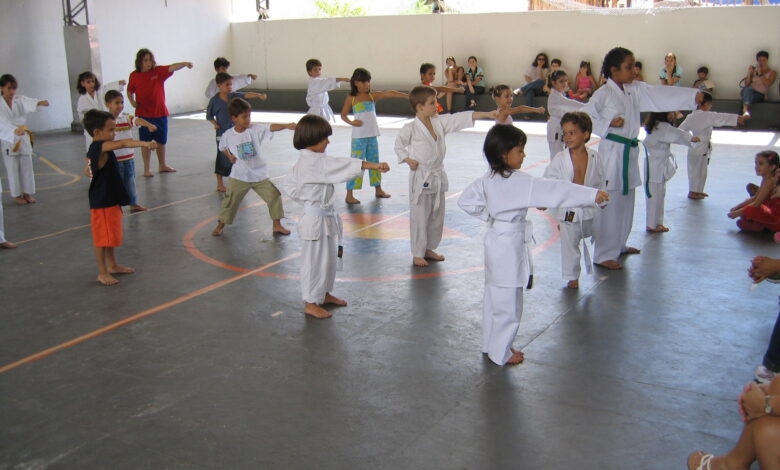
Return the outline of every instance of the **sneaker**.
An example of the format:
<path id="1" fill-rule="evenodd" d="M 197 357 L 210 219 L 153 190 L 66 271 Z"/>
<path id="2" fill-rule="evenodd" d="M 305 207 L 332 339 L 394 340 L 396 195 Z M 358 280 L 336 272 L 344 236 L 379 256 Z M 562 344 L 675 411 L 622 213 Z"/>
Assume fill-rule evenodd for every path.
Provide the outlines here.
<path id="1" fill-rule="evenodd" d="M 755 368 L 754 373 L 755 380 L 760 384 L 769 384 L 778 374 L 768 369 L 764 365 L 760 365 Z"/>

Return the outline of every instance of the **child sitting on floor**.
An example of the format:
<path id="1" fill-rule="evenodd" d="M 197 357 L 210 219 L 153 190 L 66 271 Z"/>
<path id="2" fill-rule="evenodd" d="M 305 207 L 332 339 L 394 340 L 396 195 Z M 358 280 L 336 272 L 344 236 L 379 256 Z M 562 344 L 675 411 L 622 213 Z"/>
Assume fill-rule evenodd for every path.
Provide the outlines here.
<path id="1" fill-rule="evenodd" d="M 730 210 L 728 217 L 733 219 L 738 217 L 737 226 L 744 231 L 763 231 L 767 229 L 773 232 L 780 232 L 780 189 L 778 185 L 778 177 L 780 177 L 780 158 L 776 152 L 769 150 L 765 150 L 756 154 L 755 161 L 755 170 L 757 175 L 762 177 L 761 187 L 749 183 L 747 187 L 750 197 Z"/>

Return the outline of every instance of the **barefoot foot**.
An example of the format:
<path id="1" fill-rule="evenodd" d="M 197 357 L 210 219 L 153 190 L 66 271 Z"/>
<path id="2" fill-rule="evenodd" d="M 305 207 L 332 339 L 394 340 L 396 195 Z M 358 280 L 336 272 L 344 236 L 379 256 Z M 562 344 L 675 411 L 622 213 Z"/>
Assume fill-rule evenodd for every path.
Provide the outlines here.
<path id="1" fill-rule="evenodd" d="M 413 262 L 414 266 L 421 267 L 425 267 L 429 266 L 429 264 L 426 260 L 425 258 L 417 257 L 413 257 Z"/>
<path id="2" fill-rule="evenodd" d="M 282 226 L 280 222 L 274 222 L 273 228 L 272 232 L 276 234 L 285 235 L 290 235 L 291 231 Z"/>
<path id="3" fill-rule="evenodd" d="M 619 270 L 624 268 L 621 264 L 614 260 L 609 260 L 601 263 L 593 263 L 597 266 L 598 266 L 611 270 Z"/>
<path id="4" fill-rule="evenodd" d="M 36 203 L 37 201 L 32 195 L 28 194 L 23 194 L 22 197 L 29 203 Z"/>
<path id="5" fill-rule="evenodd" d="M 579 284 L 578 280 L 569 280 L 567 284 L 567 288 L 572 289 L 577 289 L 579 288 Z"/>
<path id="6" fill-rule="evenodd" d="M 14 198 L 14 202 L 19 205 L 25 205 L 30 203 L 24 198 L 25 197 L 20 196 Z"/>
<path id="7" fill-rule="evenodd" d="M 375 197 L 378 198 L 389 198 L 392 196 L 381 189 L 377 189 L 375 193 Z"/>
<path id="8" fill-rule="evenodd" d="M 120 282 L 119 281 L 109 274 L 99 274 L 97 278 L 97 281 L 101 284 L 105 286 L 109 286 L 118 284 Z"/>
<path id="9" fill-rule="evenodd" d="M 143 176 L 146 177 L 152 177 L 155 175 L 151 172 L 144 172 Z"/>
<path id="10" fill-rule="evenodd" d="M 135 272 L 135 268 L 119 265 L 112 266 L 114 267 L 109 266 L 109 273 L 112 274 L 131 274 Z"/>
<path id="11" fill-rule="evenodd" d="M 524 360 L 524 353 L 520 351 L 518 351 L 512 348 L 510 348 L 511 353 L 512 351 L 512 356 L 507 360 L 506 364 L 509 365 L 514 365 L 522 363 Z"/>
<path id="12" fill-rule="evenodd" d="M 444 256 L 437 253 L 432 250 L 426 250 L 424 258 L 427 260 L 436 261 L 444 261 L 445 257 Z"/>
<path id="13" fill-rule="evenodd" d="M 361 203 L 361 201 L 353 197 L 347 197 L 345 200 L 346 203 L 352 205 Z"/>
<path id="14" fill-rule="evenodd" d="M 624 254 L 639 254 L 642 252 L 638 249 L 633 247 L 626 247 L 626 249 L 621 253 Z"/>
<path id="15" fill-rule="evenodd" d="M 224 228 L 225 224 L 221 222 L 218 222 L 217 226 L 215 228 L 212 232 L 212 236 L 221 236 L 222 233 Z"/>
<path id="16" fill-rule="evenodd" d="M 657 225 L 655 228 L 647 227 L 646 228 L 647 233 L 648 232 L 657 233 L 669 232 L 669 228 L 665 226 L 661 225 Z"/>
<path id="17" fill-rule="evenodd" d="M 333 315 L 331 313 L 319 306 L 313 303 L 305 303 L 304 312 L 305 314 L 319 319 L 324 319 L 329 318 Z"/>
<path id="18" fill-rule="evenodd" d="M 5 241 L 7 242 L 0 243 L 0 248 L 5 249 L 12 249 L 17 248 L 17 245 L 15 243 L 9 242 Z"/>
<path id="19" fill-rule="evenodd" d="M 178 171 L 174 168 L 169 166 L 163 166 L 158 169 L 158 172 L 162 173 L 169 172 L 174 172 Z"/>
<path id="20" fill-rule="evenodd" d="M 140 212 L 147 211 L 148 209 L 140 205 L 136 204 L 137 205 L 132 205 L 130 206 L 131 210 L 130 211 L 131 213 L 135 213 Z"/>
<path id="21" fill-rule="evenodd" d="M 334 296 L 329 293 L 326 293 L 326 295 L 323 304 L 330 304 L 340 306 L 345 306 L 348 304 L 345 300 L 338 298 Z"/>

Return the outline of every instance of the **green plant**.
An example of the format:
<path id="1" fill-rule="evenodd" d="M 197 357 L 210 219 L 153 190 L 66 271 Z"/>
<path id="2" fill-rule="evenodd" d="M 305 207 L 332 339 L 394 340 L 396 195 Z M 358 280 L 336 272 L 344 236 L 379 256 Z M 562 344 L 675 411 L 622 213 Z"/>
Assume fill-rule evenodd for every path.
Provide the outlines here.
<path id="1" fill-rule="evenodd" d="M 432 7 L 431 3 L 427 0 L 416 0 L 412 7 L 402 11 L 401 14 L 428 14 L 432 12 Z"/>
<path id="2" fill-rule="evenodd" d="M 316 0 L 315 3 L 320 15 L 330 17 L 343 17 L 366 16 L 366 11 L 362 7 L 356 6 L 347 0 L 342 1 L 338 0 Z"/>

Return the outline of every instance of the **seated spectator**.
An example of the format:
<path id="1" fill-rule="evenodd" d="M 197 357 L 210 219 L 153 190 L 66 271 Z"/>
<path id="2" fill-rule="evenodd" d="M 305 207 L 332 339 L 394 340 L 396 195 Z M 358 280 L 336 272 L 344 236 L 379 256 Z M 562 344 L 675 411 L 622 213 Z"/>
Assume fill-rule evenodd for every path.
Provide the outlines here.
<path id="1" fill-rule="evenodd" d="M 756 55 L 757 65 L 753 65 L 749 66 L 747 74 L 744 80 L 744 87 L 741 92 L 742 104 L 742 112 L 749 115 L 751 104 L 765 101 L 767 96 L 768 90 L 777 78 L 777 72 L 769 68 L 768 63 L 769 54 L 765 51 L 759 51 Z"/>
<path id="2" fill-rule="evenodd" d="M 578 72 L 575 78 L 573 92 L 580 101 L 586 101 L 591 96 L 598 86 L 595 79 L 592 74 L 590 62 L 586 61 L 582 61 Z"/>
<path id="3" fill-rule="evenodd" d="M 645 81 L 643 75 L 643 69 L 642 71 L 643 66 L 641 61 L 635 61 L 634 66 L 634 81 L 640 81 L 644 82 Z M 600 75 L 599 80 L 599 86 L 602 86 L 604 84 L 601 80 L 603 76 L 604 75 Z"/>
<path id="4" fill-rule="evenodd" d="M 470 56 L 468 59 L 468 67 L 465 71 L 467 85 L 465 95 L 468 110 L 469 109 L 475 109 L 477 105 L 476 100 L 476 95 L 483 94 L 486 89 L 486 82 L 483 69 L 479 67 L 475 56 Z"/>
<path id="5" fill-rule="evenodd" d="M 780 188 L 777 184 L 778 176 L 780 176 L 780 158 L 776 152 L 769 150 L 758 152 L 755 158 L 755 170 L 757 175 L 763 177 L 760 188 L 750 183 L 747 188 L 750 197 L 730 210 L 727 216 L 733 219 L 738 217 L 737 226 L 744 231 L 763 231 L 767 229 L 773 232 L 780 232 Z"/>
<path id="6" fill-rule="evenodd" d="M 760 385 L 753 382 L 747 385 L 738 399 L 739 410 L 745 424 L 741 436 L 732 450 L 723 456 L 716 456 L 699 451 L 691 453 L 687 460 L 687 466 L 689 470 L 716 470 L 735 469 L 748 470 L 754 462 L 758 462 L 761 470 L 776 470 L 780 469 L 780 402 L 780 378 L 775 378 L 769 385 Z"/>
<path id="7" fill-rule="evenodd" d="M 444 73 L 444 78 L 445 86 L 450 87 L 455 87 L 462 86 L 457 83 L 455 79 L 456 71 L 458 68 L 455 58 L 452 56 L 446 57 L 446 67 Z M 446 103 L 447 109 L 445 110 L 449 113 L 453 113 L 452 105 L 453 93 L 445 93 L 446 99 Z"/>
<path id="8" fill-rule="evenodd" d="M 780 313 L 779 313 L 773 329 L 768 348 L 764 356 L 762 364 L 756 367 L 754 371 L 754 375 L 757 382 L 763 384 L 767 384 L 774 380 L 780 372 Z M 780 259 L 775 259 L 763 256 L 758 256 L 753 259 L 748 273 L 756 284 L 766 279 L 776 283 L 780 278 Z"/>
<path id="9" fill-rule="evenodd" d="M 697 79 L 693 83 L 692 88 L 698 88 L 700 91 L 710 93 L 712 96 L 715 86 L 714 82 L 708 78 L 709 71 L 706 66 L 701 66 L 697 71 Z"/>
<path id="10" fill-rule="evenodd" d="M 544 87 L 550 72 L 548 57 L 545 53 L 539 53 L 534 61 L 527 70 L 524 76 L 526 84 L 514 92 L 523 95 L 526 106 L 532 106 L 534 96 L 544 96 Z"/>
<path id="11" fill-rule="evenodd" d="M 674 86 L 681 86 L 680 80 L 683 72 L 682 68 L 677 64 L 676 55 L 670 51 L 664 58 L 664 65 L 659 72 L 660 84 Z"/>

